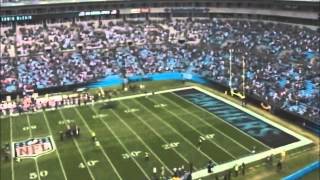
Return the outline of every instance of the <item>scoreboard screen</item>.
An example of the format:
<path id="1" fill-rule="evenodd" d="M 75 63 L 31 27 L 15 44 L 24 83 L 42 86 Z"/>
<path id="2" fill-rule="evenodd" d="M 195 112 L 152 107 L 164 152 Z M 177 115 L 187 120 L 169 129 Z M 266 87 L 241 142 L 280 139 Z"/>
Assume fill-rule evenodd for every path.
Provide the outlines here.
<path id="1" fill-rule="evenodd" d="M 78 16 L 91 16 L 106 15 L 115 15 L 119 14 L 119 10 L 103 10 L 101 11 L 83 11 L 79 12 Z"/>
<path id="2" fill-rule="evenodd" d="M 27 21 L 32 20 L 33 16 L 29 15 L 22 15 L 20 16 L 1 16 L 1 22 L 7 22 L 22 21 Z"/>
<path id="3" fill-rule="evenodd" d="M 38 20 L 46 18 L 52 18 L 50 17 L 60 18 L 69 17 L 67 18 L 73 17 L 77 17 L 96 16 L 102 16 L 117 15 L 121 12 L 119 10 L 115 9 L 113 10 L 102 10 L 84 11 L 80 11 L 67 13 L 61 14 L 42 14 L 28 15 L 24 15 L 6 16 L 0 16 L 0 22 L 20 22 L 25 21 Z"/>

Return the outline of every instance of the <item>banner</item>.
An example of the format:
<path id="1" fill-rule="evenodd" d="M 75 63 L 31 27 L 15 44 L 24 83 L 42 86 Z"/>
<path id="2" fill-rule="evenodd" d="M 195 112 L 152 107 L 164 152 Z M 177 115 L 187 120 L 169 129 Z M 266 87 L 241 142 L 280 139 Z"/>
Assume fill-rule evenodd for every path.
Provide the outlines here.
<path id="1" fill-rule="evenodd" d="M 149 8 L 134 8 L 136 9 L 131 9 L 130 12 L 132 14 L 146 13 L 150 13 L 151 11 L 151 9 Z"/>

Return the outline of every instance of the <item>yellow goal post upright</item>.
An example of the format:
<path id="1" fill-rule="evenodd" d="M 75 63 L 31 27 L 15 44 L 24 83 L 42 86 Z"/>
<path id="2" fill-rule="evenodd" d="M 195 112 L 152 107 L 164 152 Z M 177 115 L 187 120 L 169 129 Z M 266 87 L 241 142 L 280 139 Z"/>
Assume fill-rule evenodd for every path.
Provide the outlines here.
<path id="1" fill-rule="evenodd" d="M 232 84 L 232 54 L 234 51 L 234 49 L 229 49 L 229 76 L 230 74 L 229 81 L 229 85 L 231 96 L 235 96 L 234 95 L 238 97 L 242 100 L 244 100 L 246 98 L 245 89 L 245 79 L 246 81 L 245 76 L 246 70 L 245 59 L 243 55 L 242 58 L 242 81 L 243 79 L 242 88 L 242 94 L 241 92 L 237 92 L 233 89 Z"/>

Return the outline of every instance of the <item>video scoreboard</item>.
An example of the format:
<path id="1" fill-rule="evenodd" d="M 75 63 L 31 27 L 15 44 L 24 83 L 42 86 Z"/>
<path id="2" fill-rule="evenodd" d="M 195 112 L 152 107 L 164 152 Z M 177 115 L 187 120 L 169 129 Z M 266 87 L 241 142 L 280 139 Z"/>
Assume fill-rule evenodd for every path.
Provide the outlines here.
<path id="1" fill-rule="evenodd" d="M 45 18 L 55 17 L 59 18 L 68 17 L 77 17 L 96 16 L 102 16 L 119 15 L 120 10 L 114 9 L 112 10 L 103 10 L 85 11 L 81 11 L 66 13 L 60 14 L 62 13 L 56 14 L 43 14 L 27 15 L 23 15 L 5 16 L 0 16 L 0 21 L 3 22 L 14 22 L 31 21 L 36 19 Z"/>

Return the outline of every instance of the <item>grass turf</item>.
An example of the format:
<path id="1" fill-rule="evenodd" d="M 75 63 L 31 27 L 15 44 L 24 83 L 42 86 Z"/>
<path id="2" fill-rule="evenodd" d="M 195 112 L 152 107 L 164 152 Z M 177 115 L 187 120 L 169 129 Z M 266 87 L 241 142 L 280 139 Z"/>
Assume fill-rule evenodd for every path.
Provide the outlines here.
<path id="1" fill-rule="evenodd" d="M 1 119 L 1 146 L 11 141 L 25 140 L 31 137 L 41 137 L 49 135 L 53 136 L 57 148 L 55 152 L 33 159 L 24 159 L 19 163 L 1 162 L 1 179 L 46 179 L 50 180 L 65 179 L 106 179 L 110 180 L 117 179 L 132 180 L 148 179 L 152 178 L 152 168 L 157 167 L 159 172 L 161 166 L 165 166 L 165 174 L 171 174 L 173 168 L 183 165 L 187 168 L 191 161 L 195 170 L 205 168 L 210 158 L 218 165 L 251 154 L 250 150 L 253 146 L 257 147 L 257 152 L 268 150 L 266 146 L 254 140 L 233 127 L 227 124 L 217 117 L 183 100 L 172 93 L 158 95 L 118 101 L 116 108 L 108 109 L 101 108 L 103 104 L 92 105 L 41 112 L 9 118 Z M 68 120 L 72 120 L 81 128 L 81 137 L 59 141 L 59 131 L 65 130 Z M 197 148 L 198 138 L 209 134 L 215 134 L 215 138 L 206 140 L 201 146 L 201 150 Z M 102 147 L 95 147 L 91 140 L 90 131 L 94 131 Z M 148 152 L 151 156 L 147 162 L 144 158 L 144 152 Z M 36 129 L 23 130 L 24 127 L 29 127 L 34 124 Z M 166 107 L 154 108 L 156 104 L 166 104 Z M 107 114 L 107 116 L 99 118 L 93 118 L 98 114 Z M 135 112 L 124 113 L 129 109 L 139 109 Z M 170 147 L 175 143 L 179 143 L 177 147 Z"/>

